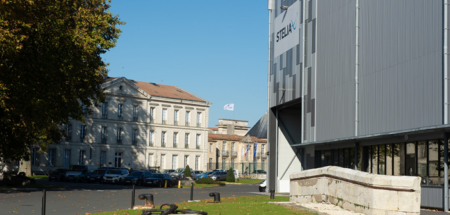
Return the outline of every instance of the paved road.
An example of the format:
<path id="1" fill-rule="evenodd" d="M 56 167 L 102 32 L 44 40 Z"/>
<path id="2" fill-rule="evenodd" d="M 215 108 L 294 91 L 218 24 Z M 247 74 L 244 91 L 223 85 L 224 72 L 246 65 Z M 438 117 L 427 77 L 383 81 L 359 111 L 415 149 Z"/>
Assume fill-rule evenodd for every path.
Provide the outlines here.
<path id="1" fill-rule="evenodd" d="M 58 215 L 63 214 L 67 215 L 91 213 L 101 211 L 111 211 L 119 209 L 126 209 L 130 208 L 131 196 L 131 186 L 95 184 L 75 183 L 51 182 L 56 185 L 66 185 L 73 190 L 65 191 L 47 191 L 47 215 Z M 0 193 L 0 213 L 31 214 L 41 214 L 41 203 L 42 191 L 33 191 L 12 193 Z M 145 193 L 149 193 L 154 194 L 155 204 L 183 202 L 189 200 L 190 194 L 190 188 L 176 189 L 178 188 L 167 188 L 137 187 L 136 192 L 136 197 L 140 194 Z M 195 189 L 194 194 L 194 199 L 211 199 L 208 194 L 213 191 L 220 192 L 221 197 L 257 195 L 258 185 L 228 185 L 223 187 Z M 135 203 L 144 205 L 143 201 L 136 198 Z M 42 180 L 38 180 L 37 184 L 45 184 L 49 182 Z"/>

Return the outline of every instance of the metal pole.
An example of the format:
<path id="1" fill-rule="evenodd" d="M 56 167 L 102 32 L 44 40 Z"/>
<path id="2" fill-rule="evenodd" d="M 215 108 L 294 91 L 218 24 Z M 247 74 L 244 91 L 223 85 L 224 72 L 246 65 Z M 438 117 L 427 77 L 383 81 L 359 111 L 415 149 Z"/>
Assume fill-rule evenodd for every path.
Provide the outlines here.
<path id="1" fill-rule="evenodd" d="M 131 199 L 131 208 L 132 210 L 135 204 L 135 184 L 133 184 L 133 187 Z"/>
<path id="2" fill-rule="evenodd" d="M 42 210 L 41 215 L 45 215 L 46 213 L 46 191 L 47 190 L 43 189 L 42 202 Z"/>
<path id="3" fill-rule="evenodd" d="M 190 200 L 193 201 L 193 195 L 194 187 L 194 183 L 192 183 L 191 189 Z"/>
<path id="4" fill-rule="evenodd" d="M 449 193 L 448 184 L 448 136 L 446 132 L 444 135 L 444 174 L 444 211 L 447 212 L 449 211 L 449 207 L 448 202 L 449 204 L 449 200 L 448 191 Z"/>

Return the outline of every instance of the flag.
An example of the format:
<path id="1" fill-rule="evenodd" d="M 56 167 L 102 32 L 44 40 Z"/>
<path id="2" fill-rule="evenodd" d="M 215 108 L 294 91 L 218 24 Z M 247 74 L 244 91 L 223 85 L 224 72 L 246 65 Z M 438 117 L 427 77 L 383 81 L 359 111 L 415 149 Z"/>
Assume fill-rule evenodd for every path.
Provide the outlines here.
<path id="1" fill-rule="evenodd" d="M 256 157 L 257 147 L 257 141 L 254 145 L 254 157 Z"/>
<path id="2" fill-rule="evenodd" d="M 247 148 L 245 153 L 245 157 L 246 156 L 249 150 L 249 145 L 248 143 Z"/>
<path id="3" fill-rule="evenodd" d="M 227 104 L 224 106 L 224 110 L 227 110 L 234 111 L 234 103 L 230 103 L 232 104 Z"/>
<path id="4" fill-rule="evenodd" d="M 244 156 L 245 152 L 245 147 L 243 145 L 242 149 L 242 153 L 241 156 Z"/>

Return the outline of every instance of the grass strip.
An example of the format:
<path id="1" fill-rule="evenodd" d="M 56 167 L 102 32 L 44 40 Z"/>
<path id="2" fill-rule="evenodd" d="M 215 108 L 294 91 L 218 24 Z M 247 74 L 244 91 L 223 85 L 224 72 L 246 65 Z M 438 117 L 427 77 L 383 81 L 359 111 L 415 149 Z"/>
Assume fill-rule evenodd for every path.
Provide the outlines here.
<path id="1" fill-rule="evenodd" d="M 317 214 L 306 211 L 285 207 L 275 204 L 270 204 L 266 202 L 285 202 L 289 201 L 289 197 L 275 197 L 277 198 L 272 200 L 267 196 L 248 196 L 246 197 L 236 197 L 222 198 L 222 203 L 206 203 L 212 200 L 203 200 L 199 202 L 189 202 L 177 203 L 178 209 L 191 209 L 197 211 L 204 211 L 208 212 L 208 215 L 224 215 L 231 214 L 254 215 L 291 214 L 304 215 L 308 215 Z M 102 215 L 138 215 L 142 213 L 142 210 L 116 210 L 118 211 L 104 212 L 100 212 L 95 214 Z"/>

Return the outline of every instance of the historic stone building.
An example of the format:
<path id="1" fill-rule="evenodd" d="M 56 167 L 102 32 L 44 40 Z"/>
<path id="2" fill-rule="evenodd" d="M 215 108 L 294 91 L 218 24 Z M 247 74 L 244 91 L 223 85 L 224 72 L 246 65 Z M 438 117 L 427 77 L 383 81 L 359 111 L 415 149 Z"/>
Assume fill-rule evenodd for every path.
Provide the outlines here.
<path id="1" fill-rule="evenodd" d="M 216 128 L 210 128 L 210 131 L 208 135 L 208 148 L 207 157 L 208 161 L 207 170 L 220 169 L 228 169 L 231 167 L 240 171 L 238 173 L 252 173 L 257 170 L 266 170 L 266 158 L 267 140 L 265 139 L 255 137 L 248 134 L 248 121 L 239 120 L 219 119 L 219 123 Z"/>
<path id="2" fill-rule="evenodd" d="M 73 121 L 68 125 L 63 126 L 67 137 L 58 144 L 52 144 L 46 153 L 40 154 L 37 147 L 32 149 L 32 171 L 39 172 L 80 164 L 90 164 L 111 167 L 124 167 L 136 169 L 158 168 L 163 169 L 174 169 L 190 165 L 192 169 L 206 170 L 206 164 L 208 133 L 208 116 L 211 103 L 180 88 L 173 86 L 131 80 L 122 77 L 120 78 L 108 78 L 103 85 L 106 95 L 106 101 L 90 115 L 86 116 L 86 122 Z M 9 165 L 9 169 L 14 168 L 17 162 Z"/>

